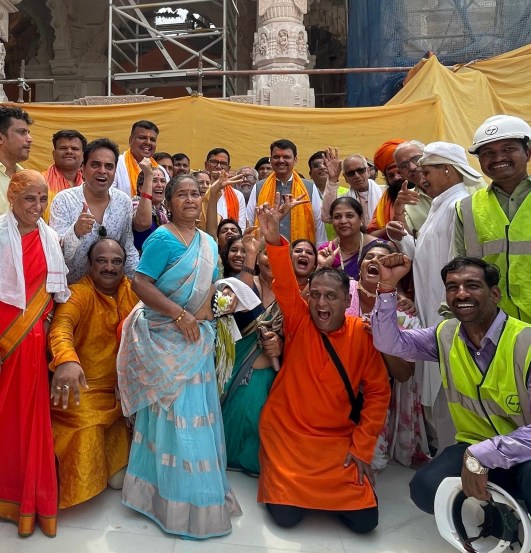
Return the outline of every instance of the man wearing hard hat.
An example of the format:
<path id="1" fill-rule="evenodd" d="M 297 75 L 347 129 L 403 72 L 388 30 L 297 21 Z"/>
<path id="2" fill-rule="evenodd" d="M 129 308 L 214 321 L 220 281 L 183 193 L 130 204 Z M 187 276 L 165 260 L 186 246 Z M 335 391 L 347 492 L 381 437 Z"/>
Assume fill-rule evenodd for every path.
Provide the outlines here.
<path id="1" fill-rule="evenodd" d="M 530 150 L 531 128 L 528 123 L 517 117 L 505 115 L 496 115 L 487 119 L 476 131 L 469 152 L 478 156 L 483 173 L 493 180 L 488 188 L 480 190 L 471 197 L 463 199 L 457 207 L 458 213 L 453 248 L 454 255 L 464 255 L 482 258 L 486 261 L 498 265 L 501 273 L 500 286 L 502 294 L 500 306 L 507 314 L 526 322 L 531 322 L 531 287 L 528 282 L 531 271 L 531 179 L 528 175 L 527 165 L 531 157 Z"/>

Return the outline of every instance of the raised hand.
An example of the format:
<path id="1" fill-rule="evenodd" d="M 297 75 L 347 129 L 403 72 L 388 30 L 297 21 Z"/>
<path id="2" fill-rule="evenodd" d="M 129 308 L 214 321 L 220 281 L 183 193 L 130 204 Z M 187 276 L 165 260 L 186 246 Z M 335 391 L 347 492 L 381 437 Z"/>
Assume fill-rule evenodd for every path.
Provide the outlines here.
<path id="1" fill-rule="evenodd" d="M 272 206 L 268 202 L 256 207 L 256 214 L 262 235 L 267 243 L 274 245 L 280 245 L 281 243 L 279 226 L 280 228 L 280 220 L 282 219 L 282 215 L 280 211 L 280 193 L 275 193 L 275 200 Z"/>
<path id="2" fill-rule="evenodd" d="M 260 241 L 255 238 L 254 234 L 258 227 L 254 226 L 251 226 L 246 228 L 243 234 L 242 239 L 242 243 L 244 247 L 246 255 L 249 253 L 257 253 L 260 243 Z"/>
<path id="3" fill-rule="evenodd" d="M 329 146 L 325 150 L 324 162 L 326 167 L 328 171 L 328 178 L 329 182 L 334 183 L 338 182 L 341 173 L 342 167 L 342 161 L 339 157 L 339 152 L 338 148 Z"/>
<path id="4" fill-rule="evenodd" d="M 399 192 L 395 201 L 394 210 L 399 212 L 404 210 L 405 205 L 416 205 L 420 200 L 420 194 L 416 190 L 408 188 L 408 182 L 407 180 L 402 183 L 401 189 Z"/>
<path id="5" fill-rule="evenodd" d="M 376 260 L 379 267 L 379 283 L 390 288 L 396 288 L 398 282 L 411 270 L 411 261 L 405 254 L 399 253 L 392 253 L 380 258 Z"/>
<path id="6" fill-rule="evenodd" d="M 279 211 L 282 216 L 282 218 L 286 216 L 291 210 L 299 205 L 310 203 L 310 201 L 307 196 L 307 194 L 303 194 L 295 198 L 294 198 L 292 194 L 285 194 L 283 197 L 283 203 L 279 207 Z"/>
<path id="7" fill-rule="evenodd" d="M 80 238 L 92 232 L 93 226 L 95 222 L 95 218 L 90 212 L 88 205 L 84 201 L 82 211 L 79 216 L 74 226 L 74 232 L 78 238 Z"/>
<path id="8" fill-rule="evenodd" d="M 336 248 L 333 241 L 325 247 L 318 251 L 317 262 L 318 268 L 328 267 L 332 267 L 334 259 L 336 258 L 339 252 L 339 246 Z"/>
<path id="9" fill-rule="evenodd" d="M 241 175 L 237 175 L 231 176 L 224 170 L 220 171 L 212 171 L 211 174 L 212 175 L 216 174 L 216 179 L 212 183 L 210 189 L 211 190 L 210 195 L 218 199 L 219 199 L 221 193 L 227 186 L 231 186 L 239 184 L 244 181 Z"/>
<path id="10" fill-rule="evenodd" d="M 153 172 L 153 170 L 150 158 L 145 157 L 139 162 L 139 166 L 145 177 L 152 176 Z"/>

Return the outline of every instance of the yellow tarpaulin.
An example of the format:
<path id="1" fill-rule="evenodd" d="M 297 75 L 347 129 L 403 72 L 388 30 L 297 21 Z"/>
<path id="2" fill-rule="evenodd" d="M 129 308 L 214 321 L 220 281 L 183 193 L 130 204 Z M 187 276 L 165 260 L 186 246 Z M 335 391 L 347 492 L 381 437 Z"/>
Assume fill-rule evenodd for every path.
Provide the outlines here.
<path id="1" fill-rule="evenodd" d="M 404 87 L 390 102 L 381 107 L 342 109 L 298 109 L 257 106 L 196 97 L 190 97 L 145 103 L 107 106 L 73 106 L 54 104 L 28 104 L 23 106 L 36 122 L 31 128 L 33 143 L 30 159 L 23 165 L 43 171 L 51 162 L 51 134 L 60 129 L 73 128 L 83 133 L 89 140 L 105 136 L 115 140 L 122 151 L 126 148 L 132 122 L 142 119 L 152 120 L 160 129 L 157 151 L 182 152 L 189 154 L 193 168 L 202 168 L 208 149 L 221 146 L 229 150 L 232 155 L 232 167 L 237 168 L 245 164 L 254 164 L 260 157 L 268 155 L 270 143 L 279 138 L 289 138 L 299 147 L 298 170 L 308 175 L 307 160 L 311 154 L 330 145 L 338 146 L 342 155 L 359 152 L 371 158 L 379 145 L 390 138 L 418 139 L 426 143 L 435 140 L 446 140 L 469 147 L 476 128 L 488 117 L 499 112 L 520 116 L 529 122 L 531 114 L 531 45 L 488 60 L 476 62 L 450 70 L 442 66 L 434 56 L 420 64 L 410 75 Z M 471 157 L 472 163 L 478 168 L 477 161 Z"/>
<path id="2" fill-rule="evenodd" d="M 261 157 L 269 155 L 269 146 L 275 139 L 288 138 L 298 146 L 299 171 L 308 175 L 307 159 L 316 151 L 331 145 L 339 146 L 341 154 L 360 152 L 370 157 L 382 142 L 389 137 L 415 137 L 427 142 L 437 139 L 443 130 L 443 122 L 440 113 L 439 101 L 436 97 L 402 105 L 382 107 L 343 109 L 296 109 L 247 105 L 197 97 L 187 97 L 137 104 L 106 106 L 77 106 L 30 104 L 23 106 L 35 121 L 31 128 L 33 142 L 30 158 L 24 165 L 29 168 L 44 169 L 51 163 L 52 134 L 59 129 L 72 128 L 80 131 L 90 140 L 99 137 L 109 137 L 118 143 L 121 151 L 127 148 L 131 125 L 137 120 L 147 119 L 156 123 L 160 130 L 157 150 L 171 153 L 184 152 L 188 154 L 193 168 L 202 168 L 208 151 L 215 147 L 224 147 L 231 153 L 233 169 L 246 164 L 254 164 Z"/>

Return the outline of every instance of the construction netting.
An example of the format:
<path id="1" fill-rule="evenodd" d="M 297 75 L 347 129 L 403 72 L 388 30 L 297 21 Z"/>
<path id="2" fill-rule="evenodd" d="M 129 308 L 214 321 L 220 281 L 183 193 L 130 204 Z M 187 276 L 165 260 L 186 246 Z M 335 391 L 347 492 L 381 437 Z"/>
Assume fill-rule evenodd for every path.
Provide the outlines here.
<path id="1" fill-rule="evenodd" d="M 414 65 L 429 52 L 433 52 L 442 65 L 464 64 L 474 60 L 488 58 L 518 48 L 531 42 L 531 0 L 350 0 L 347 63 L 348 67 L 405 67 Z M 363 73 L 347 75 L 347 106 L 374 106 L 384 104 L 399 91 L 406 73 Z"/>

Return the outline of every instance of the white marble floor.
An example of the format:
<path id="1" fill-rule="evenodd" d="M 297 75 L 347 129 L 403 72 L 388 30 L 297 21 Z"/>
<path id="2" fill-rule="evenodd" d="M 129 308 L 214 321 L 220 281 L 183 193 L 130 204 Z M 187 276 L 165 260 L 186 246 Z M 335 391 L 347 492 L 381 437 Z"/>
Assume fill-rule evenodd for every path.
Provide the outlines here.
<path id="1" fill-rule="evenodd" d="M 442 539 L 437 531 L 434 518 L 419 511 L 409 499 L 408 486 L 412 471 L 398 465 L 391 465 L 377 476 L 377 489 L 380 505 L 380 525 L 371 535 L 358 536 L 327 515 L 311 515 L 294 529 L 282 529 L 274 524 L 263 507 L 256 503 L 257 480 L 239 473 L 230 472 L 229 477 L 244 512 L 242 516 L 233 518 L 233 532 L 228 536 L 202 541 L 185 541 L 166 534 L 151 520 L 123 506 L 120 501 L 120 492 L 108 489 L 88 503 L 60 512 L 57 538 L 46 538 L 37 528 L 33 536 L 23 539 L 18 537 L 15 524 L 0 523 L 0 553 L 280 553 L 284 552 L 337 553 L 455 553 L 455 549 Z"/>

